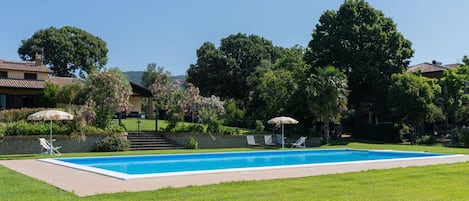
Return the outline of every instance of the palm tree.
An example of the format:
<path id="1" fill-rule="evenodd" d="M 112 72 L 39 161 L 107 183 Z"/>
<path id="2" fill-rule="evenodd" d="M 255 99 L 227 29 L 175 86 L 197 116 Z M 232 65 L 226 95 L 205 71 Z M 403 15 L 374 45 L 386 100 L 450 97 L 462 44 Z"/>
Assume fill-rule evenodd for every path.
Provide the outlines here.
<path id="1" fill-rule="evenodd" d="M 324 128 L 323 132 L 324 140 L 327 144 L 329 141 L 329 122 L 340 119 L 340 114 L 347 109 L 347 100 L 348 90 L 347 79 L 344 73 L 332 66 L 327 66 L 326 68 L 317 68 L 317 74 L 312 74 L 307 83 L 306 90 L 307 91 L 309 108 L 313 114 L 319 118 L 324 124 Z"/>

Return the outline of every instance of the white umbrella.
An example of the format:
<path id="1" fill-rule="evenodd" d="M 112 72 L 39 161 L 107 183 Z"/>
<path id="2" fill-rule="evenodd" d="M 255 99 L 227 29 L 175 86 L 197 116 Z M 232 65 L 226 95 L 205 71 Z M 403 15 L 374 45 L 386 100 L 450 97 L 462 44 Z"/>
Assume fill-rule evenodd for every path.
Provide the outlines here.
<path id="1" fill-rule="evenodd" d="M 266 122 L 270 124 L 281 125 L 282 131 L 282 148 L 284 148 L 284 124 L 297 124 L 300 122 L 290 117 L 280 116 L 281 117 L 276 117 L 271 119 L 268 121 Z"/>
<path id="2" fill-rule="evenodd" d="M 73 115 L 66 112 L 55 110 L 45 110 L 34 113 L 28 116 L 27 120 L 44 121 L 49 120 L 50 122 L 50 141 L 51 147 L 50 152 L 51 156 L 53 152 L 52 133 L 52 120 L 71 120 L 73 119 Z"/>

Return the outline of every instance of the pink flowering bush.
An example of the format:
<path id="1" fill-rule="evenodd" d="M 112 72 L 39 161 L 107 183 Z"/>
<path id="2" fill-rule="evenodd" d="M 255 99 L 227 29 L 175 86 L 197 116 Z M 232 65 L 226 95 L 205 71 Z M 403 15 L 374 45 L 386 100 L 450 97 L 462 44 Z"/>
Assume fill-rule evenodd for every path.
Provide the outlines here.
<path id="1" fill-rule="evenodd" d="M 96 114 L 93 123 L 96 126 L 100 128 L 106 128 L 109 126 L 113 116 L 116 112 L 126 111 L 130 106 L 129 98 L 130 98 L 132 91 L 130 84 L 127 79 L 123 76 L 121 72 L 117 70 L 104 70 L 104 71 L 91 74 L 87 79 L 87 87 L 86 91 L 88 92 L 87 99 L 95 103 L 89 105 Z"/>

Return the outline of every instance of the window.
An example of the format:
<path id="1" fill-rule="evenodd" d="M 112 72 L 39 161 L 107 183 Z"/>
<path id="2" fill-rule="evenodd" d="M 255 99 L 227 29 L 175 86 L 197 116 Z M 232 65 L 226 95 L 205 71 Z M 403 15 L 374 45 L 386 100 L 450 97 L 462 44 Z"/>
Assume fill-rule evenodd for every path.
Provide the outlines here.
<path id="1" fill-rule="evenodd" d="M 25 73 L 24 75 L 24 79 L 29 80 L 37 80 L 37 74 L 33 73 Z"/>
<path id="2" fill-rule="evenodd" d="M 8 73 L 5 71 L 0 71 L 0 78 L 8 78 Z"/>

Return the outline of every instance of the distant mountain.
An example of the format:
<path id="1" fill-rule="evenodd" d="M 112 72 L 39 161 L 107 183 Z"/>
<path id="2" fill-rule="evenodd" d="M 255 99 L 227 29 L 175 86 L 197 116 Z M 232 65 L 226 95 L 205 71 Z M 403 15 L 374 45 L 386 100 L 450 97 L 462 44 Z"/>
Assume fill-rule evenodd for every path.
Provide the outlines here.
<path id="1" fill-rule="evenodd" d="M 129 81 L 136 83 L 140 85 L 141 85 L 141 80 L 143 73 L 143 71 L 129 71 L 125 72 L 122 72 L 128 77 Z"/>
<path id="2" fill-rule="evenodd" d="M 128 77 L 129 81 L 133 82 L 134 83 L 138 83 L 136 84 L 142 85 L 141 80 L 142 76 L 144 71 L 125 71 L 127 72 L 122 72 Z M 174 81 L 175 80 L 177 79 L 181 80 L 181 86 L 183 86 L 185 82 L 185 75 L 177 75 L 172 77 Z"/>

